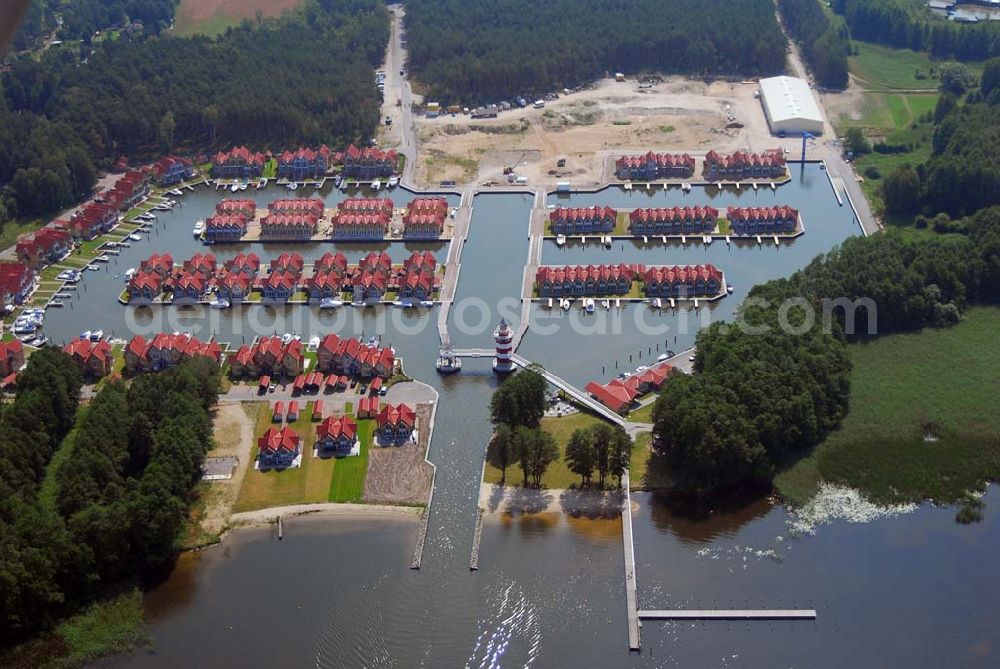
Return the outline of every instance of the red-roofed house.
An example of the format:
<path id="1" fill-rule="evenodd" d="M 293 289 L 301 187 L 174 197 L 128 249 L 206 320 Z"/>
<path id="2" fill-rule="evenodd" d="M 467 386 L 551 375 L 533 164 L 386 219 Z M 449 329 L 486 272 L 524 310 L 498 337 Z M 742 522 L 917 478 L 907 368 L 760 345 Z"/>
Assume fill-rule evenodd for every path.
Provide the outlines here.
<path id="1" fill-rule="evenodd" d="M 626 387 L 621 385 L 610 385 L 604 386 L 592 381 L 586 385 L 585 390 L 600 402 L 616 413 L 625 414 L 635 398 L 635 394 Z"/>
<path id="2" fill-rule="evenodd" d="M 14 263 L 2 262 L 0 266 L 0 309 L 8 305 L 23 304 L 32 293 L 35 283 L 36 274 L 32 267 L 24 263 Z"/>
<path id="3" fill-rule="evenodd" d="M 379 443 L 385 445 L 398 445 L 407 442 L 413 434 L 416 418 L 414 410 L 406 404 L 393 405 L 388 403 L 379 412 L 376 419 L 377 423 L 376 432 L 379 438 Z"/>
<path id="4" fill-rule="evenodd" d="M 301 341 L 293 338 L 286 343 L 280 337 L 264 337 L 255 341 L 252 346 L 243 345 L 237 352 L 230 357 L 230 374 L 235 378 L 255 378 L 266 375 L 278 378 L 293 378 L 301 374 L 304 366 L 304 355 Z"/>
<path id="5" fill-rule="evenodd" d="M 228 151 L 219 152 L 214 156 L 211 172 L 214 179 L 246 179 L 259 178 L 263 171 L 267 156 L 260 152 L 252 152 L 245 146 L 237 146 Z"/>
<path id="6" fill-rule="evenodd" d="M 796 209 L 785 205 L 769 207 L 728 207 L 727 216 L 731 225 L 732 232 L 737 235 L 746 235 L 788 233 L 794 232 L 797 228 L 799 213 Z"/>
<path id="7" fill-rule="evenodd" d="M 103 193 L 99 197 L 105 204 L 120 211 L 128 211 L 137 205 L 149 192 L 149 182 L 146 175 L 142 172 L 137 170 L 131 170 L 118 179 L 112 189 Z"/>
<path id="8" fill-rule="evenodd" d="M 610 207 L 594 207 L 566 208 L 558 207 L 551 212 L 549 217 L 551 233 L 556 235 L 563 234 L 575 234 L 610 233 L 615 230 L 617 219 L 617 211 Z"/>
<path id="9" fill-rule="evenodd" d="M 678 298 L 707 297 L 715 296 L 725 290 L 722 272 L 709 263 L 704 265 L 669 266 L 649 267 L 642 276 L 646 297 Z"/>
<path id="10" fill-rule="evenodd" d="M 713 207 L 691 206 L 680 207 L 676 206 L 669 208 L 639 208 L 632 211 L 629 215 L 629 229 L 631 234 L 639 236 L 653 235 L 704 233 L 710 233 L 716 230 L 718 222 L 718 210 Z"/>
<path id="11" fill-rule="evenodd" d="M 308 241 L 315 235 L 318 228 L 318 220 L 316 216 L 303 214 L 287 214 L 271 213 L 261 218 L 261 228 L 260 237 L 261 241 Z"/>
<path id="12" fill-rule="evenodd" d="M 343 154 L 343 167 L 342 174 L 347 177 L 364 180 L 391 176 L 395 171 L 398 155 L 394 149 L 384 150 L 374 147 L 369 147 L 362 149 L 352 144 Z"/>
<path id="13" fill-rule="evenodd" d="M 636 179 L 651 180 L 662 178 L 688 178 L 693 175 L 695 167 L 695 159 L 687 154 L 659 154 L 651 151 L 641 156 L 622 156 L 616 160 L 616 174 L 619 179 L 626 180 Z"/>
<path id="14" fill-rule="evenodd" d="M 723 156 L 713 150 L 706 153 L 703 169 L 703 174 L 709 181 L 728 180 L 743 180 L 755 178 L 776 178 L 786 175 L 786 161 L 782 149 L 776 148 L 764 152 L 760 154 L 740 150 L 728 155 Z"/>
<path id="15" fill-rule="evenodd" d="M 449 209 L 447 201 L 444 197 L 421 197 L 413 199 L 407 206 L 407 210 L 403 217 L 403 233 L 405 239 L 424 240 L 431 240 L 438 239 L 442 234 Z"/>
<path id="16" fill-rule="evenodd" d="M 204 240 L 209 243 L 222 242 L 232 242 L 240 240 L 246 233 L 250 221 L 244 214 L 217 214 L 205 219 Z"/>
<path id="17" fill-rule="evenodd" d="M 194 166 L 191 160 L 174 156 L 164 156 L 153 164 L 150 169 L 158 184 L 163 187 L 170 186 L 194 177 L 195 172 Z"/>
<path id="18" fill-rule="evenodd" d="M 350 455 L 357 442 L 357 424 L 353 419 L 347 416 L 334 417 L 330 416 L 322 421 L 316 430 L 316 446 L 318 453 L 321 457 L 335 455 L 343 456 Z"/>
<path id="19" fill-rule="evenodd" d="M 395 359 L 392 349 L 369 346 L 354 338 L 341 338 L 334 334 L 328 334 L 321 341 L 317 351 L 317 369 L 324 373 L 334 373 L 349 376 L 360 376 L 365 378 L 377 376 L 387 379 L 394 373 Z"/>
<path id="20" fill-rule="evenodd" d="M 86 378 L 99 378 L 111 373 L 113 365 L 113 357 L 111 347 L 107 340 L 102 340 L 98 342 L 92 342 L 88 339 L 77 339 L 66 345 L 64 350 L 81 370 Z"/>
<path id="21" fill-rule="evenodd" d="M 319 149 L 315 150 L 308 148 L 300 148 L 296 151 L 286 151 L 277 157 L 277 177 L 295 181 L 300 181 L 310 178 L 320 177 L 326 173 L 331 164 L 332 151 L 326 145 L 322 145 Z"/>
<path id="22" fill-rule="evenodd" d="M 139 270 L 130 278 L 128 286 L 129 294 L 129 300 L 131 304 L 150 304 L 160 296 L 162 295 L 164 279 L 161 275 L 155 272 Z"/>
<path id="23" fill-rule="evenodd" d="M 66 230 L 58 227 L 53 224 L 49 224 L 36 231 L 19 236 L 16 247 L 16 252 L 19 259 L 35 269 L 57 262 L 65 256 L 73 248 L 72 235 Z"/>
<path id="24" fill-rule="evenodd" d="M 281 428 L 270 427 L 258 440 L 258 465 L 259 469 L 280 468 L 286 468 L 294 465 L 296 458 L 301 454 L 300 437 L 291 427 L 286 426 Z"/>
<path id="25" fill-rule="evenodd" d="M 637 273 L 642 266 L 620 264 L 610 265 L 567 266 L 563 267 L 543 266 L 536 271 L 535 284 L 540 297 L 584 296 L 625 295 L 629 293 Z"/>
<path id="26" fill-rule="evenodd" d="M 0 377 L 6 377 L 19 371 L 25 364 L 25 359 L 23 346 L 20 340 L 12 339 L 11 341 L 5 342 L 0 342 Z"/>
<path id="27" fill-rule="evenodd" d="M 222 359 L 222 348 L 214 339 L 204 342 L 188 334 L 179 334 L 159 333 L 148 341 L 141 336 L 135 335 L 124 350 L 125 371 L 130 374 L 161 371 L 177 365 L 186 360 L 201 357 L 206 358 L 218 365 Z"/>

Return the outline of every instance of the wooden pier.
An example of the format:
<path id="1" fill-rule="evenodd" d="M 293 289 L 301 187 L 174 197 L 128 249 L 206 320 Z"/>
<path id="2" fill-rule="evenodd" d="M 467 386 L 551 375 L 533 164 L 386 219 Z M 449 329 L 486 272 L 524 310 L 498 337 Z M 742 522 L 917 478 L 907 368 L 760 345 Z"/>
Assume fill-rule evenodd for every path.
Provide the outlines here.
<path id="1" fill-rule="evenodd" d="M 730 610 L 718 609 L 699 610 L 693 609 L 677 609 L 673 610 L 638 610 L 638 618 L 652 620 L 815 620 L 817 616 L 815 609 L 762 610 L 748 609 L 734 609 Z"/>
<path id="2" fill-rule="evenodd" d="M 637 595 L 636 572 L 632 531 L 631 506 L 629 487 L 629 474 L 627 469 L 622 476 L 621 485 L 624 491 L 622 503 L 622 530 L 625 570 L 625 582 L 629 651 L 640 651 L 640 613 L 637 608 Z"/>

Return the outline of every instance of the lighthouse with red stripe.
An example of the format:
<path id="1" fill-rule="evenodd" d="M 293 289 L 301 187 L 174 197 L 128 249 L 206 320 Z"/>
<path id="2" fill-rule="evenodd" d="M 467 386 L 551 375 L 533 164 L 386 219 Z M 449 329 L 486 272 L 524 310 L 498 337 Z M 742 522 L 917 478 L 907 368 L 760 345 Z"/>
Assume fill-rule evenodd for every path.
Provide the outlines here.
<path id="1" fill-rule="evenodd" d="M 494 332 L 494 336 L 496 344 L 496 355 L 493 364 L 493 372 L 500 374 L 504 374 L 512 372 L 514 367 L 511 357 L 513 350 L 512 342 L 513 340 L 513 333 L 509 325 L 503 317 Z"/>

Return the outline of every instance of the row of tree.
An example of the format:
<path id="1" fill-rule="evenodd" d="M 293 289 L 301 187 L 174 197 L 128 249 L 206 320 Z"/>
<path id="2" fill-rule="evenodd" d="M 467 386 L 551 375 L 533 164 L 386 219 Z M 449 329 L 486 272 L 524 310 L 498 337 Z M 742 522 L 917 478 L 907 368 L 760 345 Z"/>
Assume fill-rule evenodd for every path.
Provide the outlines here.
<path id="1" fill-rule="evenodd" d="M 211 409 L 218 396 L 219 368 L 207 361 L 191 361 L 171 371 L 136 378 L 128 388 L 119 382 L 107 383 L 73 423 L 81 380 L 76 366 L 61 351 L 47 349 L 31 356 L 28 367 L 19 375 L 17 397 L 0 418 L 0 540 L 5 549 L 0 552 L 0 638 L 6 644 L 44 628 L 87 603 L 120 580 L 150 573 L 168 563 L 176 553 L 176 543 L 187 517 L 193 484 L 200 478 L 201 462 L 211 442 Z M 58 465 L 48 465 L 53 451 L 65 436 Z"/>
<path id="2" fill-rule="evenodd" d="M 626 4 L 594 0 L 503 0 L 412 0 L 405 5 L 410 72 L 427 86 L 430 99 L 469 103 L 507 99 L 516 95 L 535 96 L 566 87 L 573 87 L 613 71 L 631 73 L 654 71 L 695 75 L 762 75 L 779 73 L 784 67 L 786 42 L 777 24 L 771 0 L 675 0 L 667 7 L 655 0 L 635 0 Z"/>
<path id="3" fill-rule="evenodd" d="M 850 52 L 850 45 L 847 28 L 840 19 L 831 19 L 816 0 L 778 0 L 778 5 L 784 24 L 799 47 L 814 76 L 816 83 L 823 87 L 839 89 L 846 88 L 848 81 L 848 64 L 847 59 Z"/>
<path id="4" fill-rule="evenodd" d="M 742 306 L 737 324 L 717 323 L 698 333 L 696 375 L 671 375 L 654 407 L 654 447 L 661 451 L 686 483 L 694 487 L 713 488 L 768 482 L 784 462 L 816 445 L 843 418 L 848 408 L 850 363 L 845 348 L 846 340 L 957 322 L 968 303 L 994 303 L 1000 293 L 1000 207 L 982 210 L 956 228 L 966 236 L 936 236 L 912 240 L 894 231 L 869 237 L 853 237 L 787 279 L 774 280 L 755 287 Z"/>
<path id="5" fill-rule="evenodd" d="M 930 15 L 923 3 L 914 3 L 910 0 L 834 0 L 832 6 L 835 12 L 844 16 L 854 38 L 883 44 L 899 48 L 927 51 L 939 58 L 956 58 L 960 60 L 982 60 L 1000 55 L 1000 26 L 992 21 L 982 21 L 975 24 L 961 24 Z"/>
<path id="6" fill-rule="evenodd" d="M 487 448 L 486 459 L 493 466 L 501 470 L 501 485 L 505 484 L 507 469 L 518 464 L 521 468 L 524 486 L 540 487 L 542 478 L 548 466 L 560 459 L 560 451 L 551 434 L 539 427 L 545 410 L 547 382 L 537 369 L 527 369 L 505 381 L 491 398 L 491 414 L 495 429 Z M 565 459 L 571 471 L 581 476 L 581 484 L 585 487 L 592 485 L 595 470 L 601 489 L 609 476 L 618 478 L 618 484 L 629 465 L 632 442 L 623 429 L 602 422 L 588 428 L 575 430 L 566 446 Z"/>
<path id="7" fill-rule="evenodd" d="M 995 158 L 1000 152 L 1000 57 L 987 61 L 979 89 L 970 91 L 962 104 L 954 92 L 965 90 L 956 83 L 940 97 L 935 114 L 937 122 L 933 138 L 933 154 L 927 162 L 916 166 L 905 165 L 896 169 L 883 183 L 883 196 L 887 213 L 905 215 L 921 212 L 927 215 L 943 212 L 954 217 L 969 215 L 980 209 L 1000 204 L 1000 165 Z"/>
<path id="8" fill-rule="evenodd" d="M 299 14 L 230 29 L 219 38 L 158 36 L 134 43 L 124 40 L 101 42 L 91 50 L 48 50 L 38 59 L 21 59 L 3 75 L 0 102 L 0 224 L 9 217 L 41 215 L 73 204 L 92 190 L 98 168 L 108 167 L 118 156 L 148 157 L 169 151 L 195 151 L 246 143 L 260 149 L 282 149 L 303 144 L 341 145 L 369 139 L 377 126 L 381 101 L 374 83 L 374 66 L 381 62 L 388 37 L 388 11 L 378 0 L 310 0 Z"/>

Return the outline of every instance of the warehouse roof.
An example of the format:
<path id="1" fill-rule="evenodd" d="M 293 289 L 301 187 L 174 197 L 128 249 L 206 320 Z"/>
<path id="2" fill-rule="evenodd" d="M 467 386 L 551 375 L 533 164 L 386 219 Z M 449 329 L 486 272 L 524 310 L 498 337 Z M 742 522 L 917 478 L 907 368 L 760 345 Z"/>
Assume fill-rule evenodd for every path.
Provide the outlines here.
<path id="1" fill-rule="evenodd" d="M 806 119 L 822 122 L 822 115 L 807 82 L 803 79 L 785 76 L 760 79 L 760 91 L 772 123 L 793 119 Z"/>

